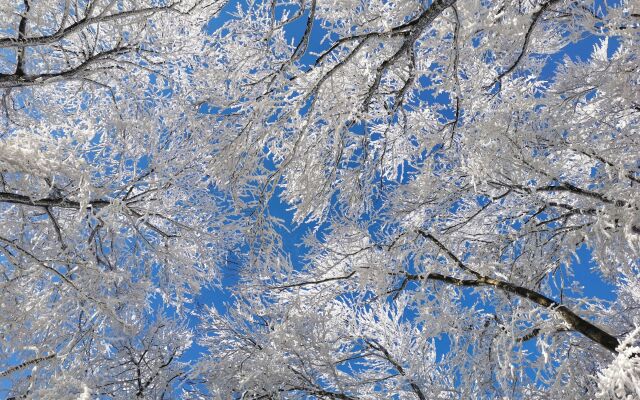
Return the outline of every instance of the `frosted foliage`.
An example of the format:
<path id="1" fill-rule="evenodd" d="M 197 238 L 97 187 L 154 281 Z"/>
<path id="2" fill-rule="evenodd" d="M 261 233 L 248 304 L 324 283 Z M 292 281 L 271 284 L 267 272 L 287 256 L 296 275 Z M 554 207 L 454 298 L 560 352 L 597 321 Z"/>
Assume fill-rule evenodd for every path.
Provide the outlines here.
<path id="1" fill-rule="evenodd" d="M 631 400 L 640 397 L 640 360 L 637 355 L 640 354 L 640 347 L 637 345 L 640 329 L 636 328 L 633 332 L 628 335 L 621 343 L 619 349 L 619 353 L 609 366 L 599 374 L 599 389 L 598 398 L 605 399 L 618 399 Z"/>
<path id="2" fill-rule="evenodd" d="M 205 103 L 227 133 L 213 144 L 221 156 L 212 161 L 213 176 L 256 223 L 246 250 L 252 255 L 239 261 L 240 275 L 232 303 L 211 313 L 212 335 L 203 341 L 214 357 L 201 361 L 212 391 L 223 398 L 390 398 L 443 398 L 586 399 L 599 393 L 598 373 L 617 358 L 621 339 L 637 326 L 639 307 L 634 291 L 640 254 L 639 127 L 640 117 L 640 12 L 636 1 L 604 2 L 556 0 L 516 1 L 275 1 L 241 2 L 213 37 L 209 67 L 198 77 L 211 88 Z M 289 254 L 276 238 L 284 229 L 270 212 L 279 201 L 293 213 L 293 224 L 306 231 L 301 250 Z M 380 316 L 393 315 L 396 306 L 406 318 L 400 327 Z M 354 337 L 344 342 L 342 319 Z M 236 306 L 242 309 L 230 320 L 224 315 Z M 356 312 L 334 307 L 335 302 L 349 305 Z M 397 365 L 384 357 L 384 347 Z"/>
<path id="3" fill-rule="evenodd" d="M 112 398 L 157 398 L 171 394 L 187 379 L 185 366 L 177 358 L 191 344 L 181 322 L 188 306 L 203 286 L 213 284 L 219 276 L 215 266 L 226 254 L 224 249 L 234 241 L 238 227 L 225 227 L 222 197 L 211 189 L 211 180 L 206 180 L 210 133 L 202 128 L 189 69 L 201 67 L 206 23 L 223 5 L 212 1 L 27 0 L 3 2 L 0 10 L 0 269 L 0 398 L 95 398 L 103 395 Z M 172 319 L 163 320 L 161 309 L 171 309 Z"/>
<path id="4" fill-rule="evenodd" d="M 441 386 L 429 388 L 434 398 L 445 398 L 452 384 L 445 371 L 436 366 L 434 344 L 421 334 L 425 326 L 410 321 L 403 315 L 406 302 L 401 298 L 396 305 L 371 309 L 361 308 L 347 300 L 337 301 L 312 290 L 299 293 L 305 301 L 313 300 L 313 306 L 304 306 L 306 302 L 297 304 L 294 312 L 276 317 L 272 315 L 284 309 L 271 309 L 269 318 L 246 319 L 251 311 L 245 307 L 234 310 L 230 316 L 222 316 L 211 310 L 212 320 L 204 326 L 213 335 L 202 343 L 216 349 L 212 353 L 212 361 L 224 362 L 227 368 L 220 368 L 213 364 L 206 364 L 205 376 L 209 376 L 213 391 L 220 398 L 229 398 L 238 391 L 250 399 L 281 392 L 287 397 L 322 396 L 338 398 L 345 391 L 357 391 L 362 398 L 383 398 L 385 393 L 396 393 L 402 398 L 413 398 L 420 390 L 418 384 L 437 381 Z M 318 318 L 309 318 L 310 312 Z M 389 375 L 395 369 L 398 373 Z"/>
<path id="5" fill-rule="evenodd" d="M 0 398 L 198 399 L 577 399 L 638 397 L 640 226 L 640 11 L 637 1 L 485 0 L 9 0 L 0 5 Z"/>

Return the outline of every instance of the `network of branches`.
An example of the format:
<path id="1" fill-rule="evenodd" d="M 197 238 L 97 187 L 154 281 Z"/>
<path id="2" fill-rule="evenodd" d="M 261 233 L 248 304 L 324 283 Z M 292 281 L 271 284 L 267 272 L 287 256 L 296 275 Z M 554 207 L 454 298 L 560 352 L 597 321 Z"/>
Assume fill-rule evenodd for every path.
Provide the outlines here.
<path id="1" fill-rule="evenodd" d="M 12 399 L 443 399 L 640 399 L 640 4 L 635 0 L 603 1 L 557 0 L 7 0 L 0 8 L 0 394 Z"/>

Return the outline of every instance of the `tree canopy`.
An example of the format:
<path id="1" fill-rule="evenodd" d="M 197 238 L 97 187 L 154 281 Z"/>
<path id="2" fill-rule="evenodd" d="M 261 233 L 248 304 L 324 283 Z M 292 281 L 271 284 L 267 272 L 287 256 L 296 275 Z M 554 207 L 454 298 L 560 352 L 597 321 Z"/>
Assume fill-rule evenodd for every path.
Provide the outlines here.
<path id="1" fill-rule="evenodd" d="M 482 1 L 431 0 L 11 0 L 0 5 L 0 233 L 0 391 L 9 398 L 420 399 L 633 399 L 640 396 L 640 5 L 636 1 L 510 0 Z"/>

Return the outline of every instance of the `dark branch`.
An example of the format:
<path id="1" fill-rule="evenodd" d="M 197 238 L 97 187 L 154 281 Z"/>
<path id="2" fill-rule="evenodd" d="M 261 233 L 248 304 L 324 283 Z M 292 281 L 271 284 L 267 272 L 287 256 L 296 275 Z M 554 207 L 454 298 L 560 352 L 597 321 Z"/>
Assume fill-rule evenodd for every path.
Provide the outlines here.
<path id="1" fill-rule="evenodd" d="M 30 5 L 28 0 L 23 0 L 24 8 L 25 8 L 20 19 L 18 30 L 18 40 L 24 40 L 26 37 L 26 30 L 28 19 L 28 14 L 30 9 Z M 25 76 L 25 48 L 20 48 L 17 53 L 17 58 L 15 76 Z"/>
<path id="2" fill-rule="evenodd" d="M 30 197 L 14 193 L 0 192 L 0 202 L 32 206 L 48 208 L 50 207 L 59 208 L 75 209 L 80 210 L 80 202 L 63 198 L 53 198 L 31 199 Z M 112 204 L 107 200 L 93 200 L 88 202 L 88 205 L 97 208 L 103 207 Z"/>
<path id="3" fill-rule="evenodd" d="M 5 377 L 13 373 L 24 369 L 32 365 L 35 365 L 48 360 L 55 358 L 58 354 L 54 353 L 47 356 L 40 357 L 29 360 L 22 363 L 16 366 L 10 368 L 0 373 L 0 378 Z"/>
<path id="4" fill-rule="evenodd" d="M 463 270 L 474 275 L 477 279 L 469 280 L 459 279 L 431 273 L 427 275 L 410 275 L 409 277 L 414 280 L 436 280 L 454 284 L 461 286 L 490 286 L 498 288 L 506 292 L 518 295 L 519 297 L 527 299 L 545 308 L 556 311 L 569 325 L 573 329 L 612 352 L 617 353 L 616 349 L 620 343 L 617 338 L 579 316 L 566 306 L 539 293 L 530 289 L 512 284 L 508 282 L 491 278 L 483 275 L 475 271 L 467 266 L 439 241 L 434 236 L 421 230 L 417 230 L 419 234 L 432 242 L 444 252 L 455 263 Z"/>
<path id="5" fill-rule="evenodd" d="M 501 73 L 496 77 L 493 83 L 489 87 L 493 86 L 515 70 L 519 65 L 523 59 L 526 54 L 531 41 L 533 32 L 537 23 L 540 18 L 549 7 L 554 4 L 560 0 L 551 0 L 541 6 L 539 10 L 532 14 L 531 22 L 525 35 L 524 42 L 515 61 Z"/>
<path id="6" fill-rule="evenodd" d="M 410 386 L 416 395 L 420 400 L 426 400 L 426 397 L 420 387 L 414 381 L 407 377 L 404 369 L 401 364 L 396 361 L 391 355 L 386 348 L 377 342 L 369 340 L 364 341 L 373 349 L 378 351 L 382 353 L 384 357 L 402 376 L 406 377 L 408 381 Z"/>
<path id="7" fill-rule="evenodd" d="M 352 272 L 344 276 L 335 277 L 327 278 L 319 280 L 312 281 L 308 281 L 297 283 L 271 287 L 271 289 L 285 289 L 295 287 L 300 287 L 304 286 L 324 283 L 339 280 L 343 280 L 351 278 L 355 273 L 353 270 Z"/>

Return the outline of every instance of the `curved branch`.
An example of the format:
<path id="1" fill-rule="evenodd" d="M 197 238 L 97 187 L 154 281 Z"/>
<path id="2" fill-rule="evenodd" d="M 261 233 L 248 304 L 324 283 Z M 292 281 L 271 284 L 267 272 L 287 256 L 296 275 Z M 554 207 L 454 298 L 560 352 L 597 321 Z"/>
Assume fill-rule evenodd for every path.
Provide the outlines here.
<path id="1" fill-rule="evenodd" d="M 540 18 L 549 7 L 555 3 L 556 3 L 560 0 L 551 0 L 541 6 L 539 10 L 532 14 L 531 24 L 529 26 L 525 36 L 524 42 L 516 59 L 510 66 L 496 77 L 492 85 L 489 85 L 489 88 L 493 86 L 515 70 L 519 65 L 523 59 L 526 54 L 531 41 L 533 32 L 537 23 Z"/>
<path id="2" fill-rule="evenodd" d="M 413 280 L 436 280 L 454 284 L 460 286 L 491 286 L 529 300 L 545 308 L 556 311 L 570 327 L 613 353 L 617 353 L 616 349 L 620 344 L 617 338 L 590 322 L 582 318 L 566 306 L 542 294 L 530 289 L 504 281 L 487 277 L 468 267 L 444 245 L 432 235 L 421 230 L 417 230 L 419 234 L 432 242 L 444 252 L 456 264 L 463 270 L 474 275 L 477 279 L 469 280 L 459 279 L 432 273 L 425 275 L 408 275 L 407 277 Z"/>

